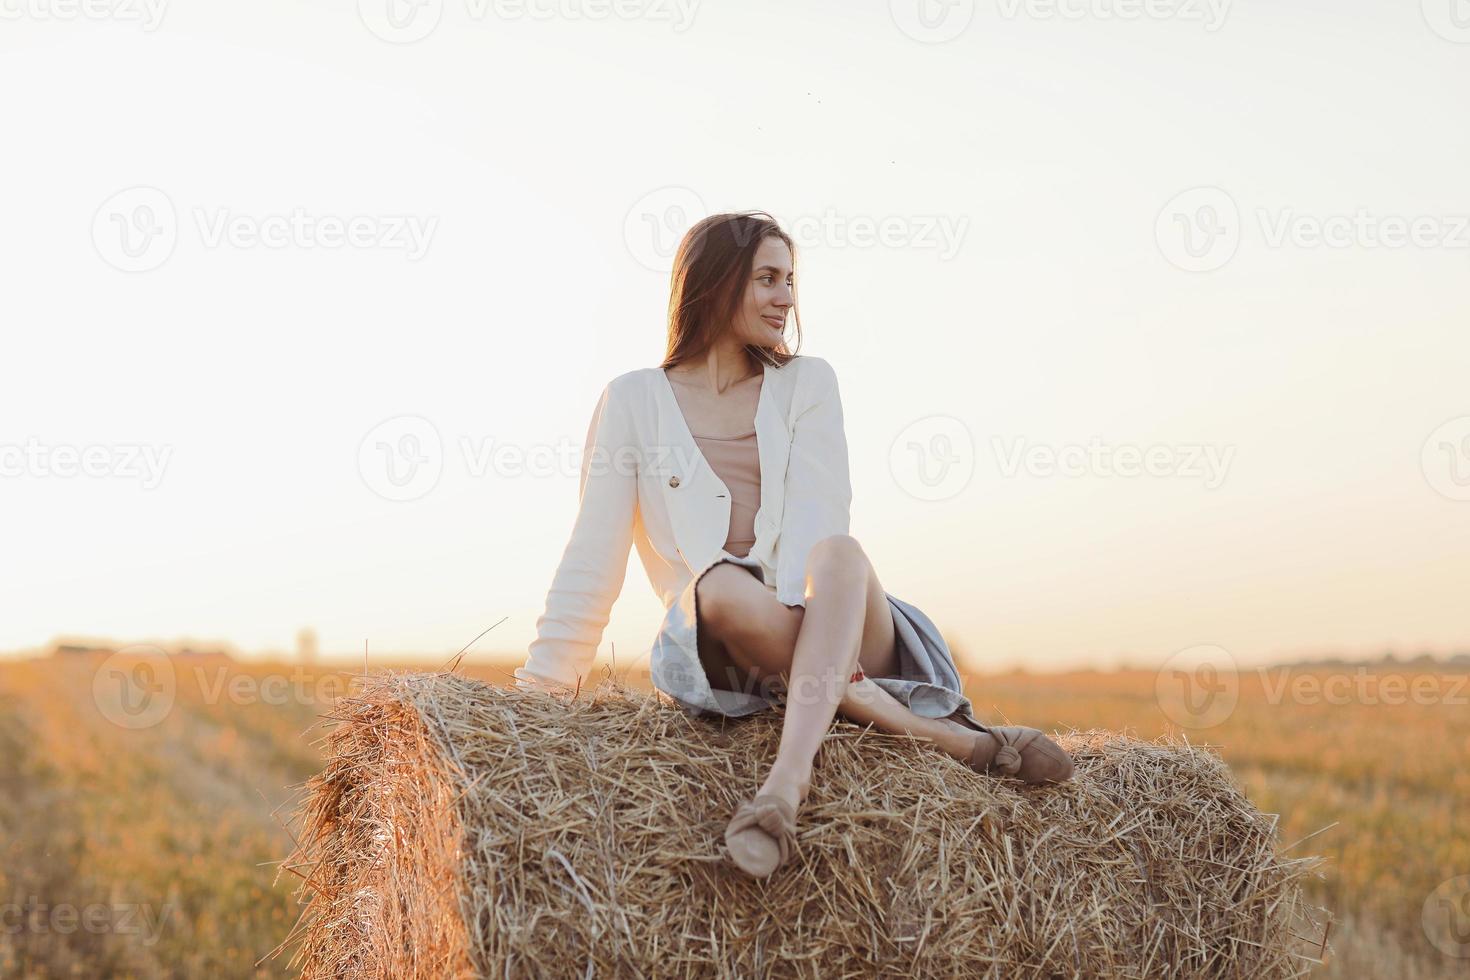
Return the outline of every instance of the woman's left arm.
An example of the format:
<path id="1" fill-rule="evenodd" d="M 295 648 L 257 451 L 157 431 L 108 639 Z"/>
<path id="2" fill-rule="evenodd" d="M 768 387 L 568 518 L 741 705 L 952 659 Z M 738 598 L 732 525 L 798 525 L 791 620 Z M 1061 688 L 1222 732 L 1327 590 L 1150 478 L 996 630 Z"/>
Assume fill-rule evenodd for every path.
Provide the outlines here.
<path id="1" fill-rule="evenodd" d="M 536 621 L 536 638 L 528 647 L 526 663 L 515 671 L 516 685 L 522 689 L 556 687 L 573 688 L 588 676 L 613 606 L 623 587 L 634 531 L 637 509 L 637 464 L 639 441 L 627 402 L 628 394 L 619 388 L 616 379 L 605 387 L 588 428 L 579 481 L 579 506 L 573 528 L 547 595 L 544 612 Z"/>

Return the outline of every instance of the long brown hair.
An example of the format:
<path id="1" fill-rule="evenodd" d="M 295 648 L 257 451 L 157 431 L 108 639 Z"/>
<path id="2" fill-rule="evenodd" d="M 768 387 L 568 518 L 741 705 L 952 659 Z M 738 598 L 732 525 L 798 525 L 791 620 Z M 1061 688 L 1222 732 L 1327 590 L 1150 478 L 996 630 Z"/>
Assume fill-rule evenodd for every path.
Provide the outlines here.
<path id="1" fill-rule="evenodd" d="M 683 237 L 675 257 L 671 280 L 666 356 L 660 368 L 672 367 L 705 352 L 733 320 L 740 307 L 756 250 L 766 237 L 778 237 L 791 251 L 795 278 L 796 252 L 794 241 L 767 212 L 760 211 L 713 214 L 696 223 Z M 780 369 L 796 355 L 785 341 L 770 350 L 748 343 L 743 348 L 756 363 L 766 362 Z M 791 315 L 796 325 L 796 341 L 799 348 L 801 332 L 794 284 Z"/>

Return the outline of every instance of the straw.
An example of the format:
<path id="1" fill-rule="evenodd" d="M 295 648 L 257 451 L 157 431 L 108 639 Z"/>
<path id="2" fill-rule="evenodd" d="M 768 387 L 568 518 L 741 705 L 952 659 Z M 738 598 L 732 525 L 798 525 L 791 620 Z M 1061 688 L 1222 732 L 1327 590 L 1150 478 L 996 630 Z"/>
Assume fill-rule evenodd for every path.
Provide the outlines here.
<path id="1" fill-rule="evenodd" d="M 1285 855 L 1273 819 L 1253 807 L 1213 751 L 1167 738 L 1152 743 L 1102 730 L 1055 735 L 1077 763 L 1071 782 L 1041 787 L 975 773 L 922 739 L 890 735 L 838 718 L 820 750 L 792 861 L 764 880 L 746 878 L 724 853 L 723 830 L 738 804 L 755 793 L 779 742 L 782 708 L 739 719 L 693 719 L 662 699 L 607 681 L 576 699 L 491 685 L 452 673 L 385 672 L 370 677 L 359 695 L 339 702 L 325 741 L 327 764 L 304 788 L 298 845 L 285 867 L 301 876 L 302 916 L 290 939 L 303 977 L 729 976 L 884 977 L 1295 977 L 1307 974 L 1325 950 L 1320 910 L 1301 901 L 1300 883 L 1323 859 Z"/>

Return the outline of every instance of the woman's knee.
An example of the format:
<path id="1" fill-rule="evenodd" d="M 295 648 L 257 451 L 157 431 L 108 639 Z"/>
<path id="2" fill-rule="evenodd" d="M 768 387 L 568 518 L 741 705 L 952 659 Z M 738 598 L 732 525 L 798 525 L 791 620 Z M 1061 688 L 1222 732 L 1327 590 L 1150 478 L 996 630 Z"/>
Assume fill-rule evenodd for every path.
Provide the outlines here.
<path id="1" fill-rule="evenodd" d="M 721 563 L 707 570 L 696 583 L 695 590 L 698 625 L 713 635 L 722 638 L 725 624 L 730 621 L 731 607 L 735 604 L 732 597 L 734 591 L 731 585 L 735 573 L 739 571 L 727 563 Z"/>

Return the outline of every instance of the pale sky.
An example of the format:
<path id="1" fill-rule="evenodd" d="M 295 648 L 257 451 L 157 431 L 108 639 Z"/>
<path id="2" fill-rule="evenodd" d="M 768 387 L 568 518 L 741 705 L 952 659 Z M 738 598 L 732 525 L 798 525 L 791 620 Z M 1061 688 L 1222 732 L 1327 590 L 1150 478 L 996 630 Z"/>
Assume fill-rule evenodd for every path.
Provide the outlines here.
<path id="1" fill-rule="evenodd" d="M 223 3 L 97 0 L 88 14 L 57 0 L 6 0 L 0 46 L 4 292 L 0 294 L 0 651 L 40 647 L 56 636 L 221 638 L 249 651 L 289 650 L 303 625 L 319 632 L 323 653 L 417 652 L 440 659 L 508 616 L 474 651 L 523 654 L 575 517 L 579 448 L 603 384 L 662 359 L 671 247 L 703 212 L 764 208 L 796 233 L 804 351 L 832 362 L 844 397 L 854 490 L 853 527 L 889 592 L 922 608 L 978 668 L 1153 664 L 1194 645 L 1219 644 L 1245 665 L 1286 655 L 1470 649 L 1466 562 L 1470 547 L 1470 200 L 1464 94 L 1470 87 L 1470 23 L 1444 3 L 1153 0 L 1145 17 L 1112 0 L 859 4 L 626 1 L 620 15 L 569 2 L 302 2 Z M 663 612 L 634 552 L 602 649 L 643 662 Z M 563 449 L 561 465 L 538 476 L 489 459 L 498 445 Z M 427 459 L 416 483 L 395 486 L 379 442 Z M 1152 450 L 1155 474 L 1119 475 L 1113 453 Z"/>

